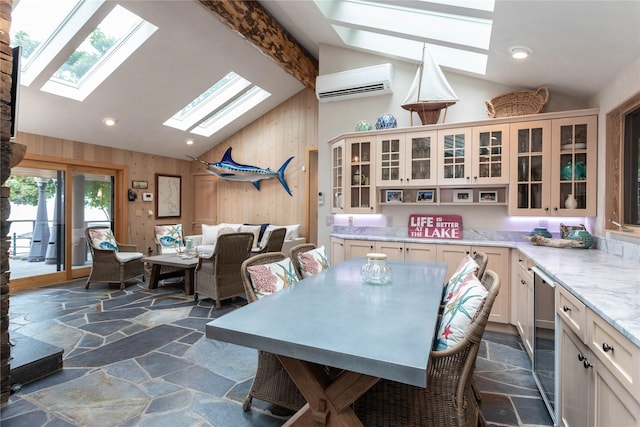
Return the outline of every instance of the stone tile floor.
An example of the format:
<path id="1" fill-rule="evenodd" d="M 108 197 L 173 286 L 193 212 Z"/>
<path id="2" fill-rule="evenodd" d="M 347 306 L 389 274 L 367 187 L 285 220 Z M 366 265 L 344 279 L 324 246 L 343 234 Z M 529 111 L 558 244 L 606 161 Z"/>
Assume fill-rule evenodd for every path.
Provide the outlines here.
<path id="1" fill-rule="evenodd" d="M 123 291 L 100 284 L 94 284 L 86 291 L 83 279 L 72 282 L 15 294 L 10 297 L 10 330 L 64 348 L 64 369 L 41 380 L 22 386 L 11 395 L 8 403 L 0 408 L 0 423 L 3 427 L 22 426 L 217 426 L 279 426 L 291 415 L 287 411 L 254 399 L 251 411 L 243 412 L 241 404 L 250 386 L 257 361 L 256 350 L 207 339 L 204 334 L 206 322 L 247 303 L 241 298 L 225 302 L 221 310 L 215 310 L 210 299 L 195 301 L 174 284 L 148 290 L 145 283 L 131 284 Z M 489 426 L 548 426 L 552 424 L 529 371 L 528 359 L 517 336 L 487 331 L 477 362 L 476 382 L 482 394 L 482 409 Z"/>

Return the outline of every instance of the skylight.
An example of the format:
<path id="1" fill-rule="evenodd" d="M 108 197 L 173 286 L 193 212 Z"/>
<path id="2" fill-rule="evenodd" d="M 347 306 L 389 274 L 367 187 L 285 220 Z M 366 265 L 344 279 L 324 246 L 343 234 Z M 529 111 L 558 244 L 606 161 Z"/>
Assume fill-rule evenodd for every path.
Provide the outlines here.
<path id="1" fill-rule="evenodd" d="M 346 45 L 359 49 L 419 61 L 421 57 L 423 41 L 428 44 L 435 60 L 439 65 L 479 74 L 485 73 L 492 26 L 492 21 L 486 18 L 493 10 L 494 0 L 451 0 L 412 2 L 414 7 L 406 7 L 407 2 L 351 0 L 316 0 L 316 4 L 332 25 L 335 31 Z M 454 7 L 458 14 L 443 13 L 444 7 L 435 8 L 437 4 Z"/>
<path id="2" fill-rule="evenodd" d="M 97 87 L 155 32 L 157 28 L 119 5 L 101 0 L 58 0 L 54 2 L 43 2 L 39 0 L 21 0 L 12 13 L 12 45 L 19 45 L 23 47 L 22 83 L 26 86 L 32 84 L 41 73 L 54 64 L 62 64 L 43 86 L 41 90 L 80 101 L 84 100 Z M 108 15 L 86 37 L 73 53 L 66 58 L 60 57 L 83 29 L 89 20 L 97 14 L 104 14 L 109 10 Z"/>
<path id="3" fill-rule="evenodd" d="M 197 127 L 191 130 L 192 133 L 208 137 L 236 119 L 269 97 L 271 94 L 250 82 L 232 71 L 201 94 L 166 121 L 164 125 L 185 131 L 200 123 Z"/>

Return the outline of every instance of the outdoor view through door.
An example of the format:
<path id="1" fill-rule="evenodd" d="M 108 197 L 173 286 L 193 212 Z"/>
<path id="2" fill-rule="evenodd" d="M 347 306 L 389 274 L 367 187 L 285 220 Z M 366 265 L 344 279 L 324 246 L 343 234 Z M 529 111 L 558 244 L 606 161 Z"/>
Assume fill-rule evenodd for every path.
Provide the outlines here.
<path id="1" fill-rule="evenodd" d="M 12 283 L 20 280 L 37 276 L 64 274 L 65 270 L 91 267 L 91 258 L 84 235 L 84 228 L 89 225 L 105 225 L 113 228 L 115 219 L 113 214 L 114 198 L 114 175 L 87 172 L 85 168 L 62 167 L 58 169 L 26 165 L 13 168 L 7 184 L 10 189 L 11 214 L 9 218 L 11 243 L 9 258 Z"/>

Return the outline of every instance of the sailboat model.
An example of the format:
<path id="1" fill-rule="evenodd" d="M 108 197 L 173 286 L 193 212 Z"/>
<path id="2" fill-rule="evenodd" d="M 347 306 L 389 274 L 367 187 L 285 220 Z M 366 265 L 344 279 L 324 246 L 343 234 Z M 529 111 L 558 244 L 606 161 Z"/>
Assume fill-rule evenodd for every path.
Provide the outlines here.
<path id="1" fill-rule="evenodd" d="M 430 124 L 434 124 L 438 122 L 441 110 L 445 108 L 445 120 L 447 107 L 454 104 L 459 100 L 454 92 L 440 68 L 435 62 L 425 44 L 423 48 L 422 62 L 417 72 L 414 80 L 408 94 L 402 104 L 401 107 L 412 112 L 416 112 L 420 118 L 423 125 Z"/>

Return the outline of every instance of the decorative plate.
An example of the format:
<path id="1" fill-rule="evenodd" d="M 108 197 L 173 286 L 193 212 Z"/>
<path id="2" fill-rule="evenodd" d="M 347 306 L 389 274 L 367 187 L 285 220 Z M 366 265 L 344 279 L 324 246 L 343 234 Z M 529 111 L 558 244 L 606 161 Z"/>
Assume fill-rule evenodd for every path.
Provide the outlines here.
<path id="1" fill-rule="evenodd" d="M 388 113 L 384 113 L 386 114 L 383 114 L 379 117 L 378 118 L 376 122 L 376 129 L 380 130 L 381 129 L 387 129 L 396 128 L 397 126 L 397 122 L 395 118 L 392 114 Z"/>

